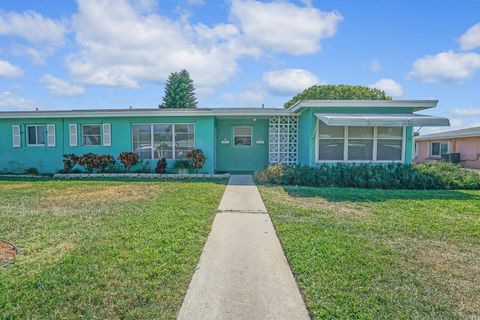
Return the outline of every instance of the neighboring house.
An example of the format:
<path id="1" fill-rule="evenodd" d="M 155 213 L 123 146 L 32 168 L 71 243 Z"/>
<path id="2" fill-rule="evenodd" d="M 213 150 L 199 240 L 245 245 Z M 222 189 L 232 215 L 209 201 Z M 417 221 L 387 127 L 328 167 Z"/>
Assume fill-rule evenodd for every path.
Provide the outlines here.
<path id="1" fill-rule="evenodd" d="M 435 126 L 450 125 L 447 118 L 418 115 L 413 112 L 436 107 L 438 100 L 309 100 L 300 102 L 288 109 L 260 108 L 137 109 L 99 109 L 95 110 L 0 112 L 0 172 L 20 172 L 29 167 L 35 167 L 41 172 L 55 172 L 62 168 L 63 154 L 72 153 L 79 155 L 85 153 L 110 154 L 117 157 L 120 152 L 134 151 L 144 160 L 155 160 L 165 157 L 170 166 L 174 160 L 185 158 L 185 153 L 193 148 L 201 148 L 207 157 L 203 173 L 261 170 L 270 163 L 299 164 L 312 166 L 326 162 L 390 162 L 409 163 L 412 159 L 414 126 Z"/>
<path id="2" fill-rule="evenodd" d="M 414 161 L 419 163 L 440 160 L 442 154 L 453 153 L 460 153 L 460 165 L 469 168 L 480 168 L 480 127 L 475 127 L 473 128 L 463 129 L 419 136 L 415 137 L 416 147 L 416 156 Z"/>

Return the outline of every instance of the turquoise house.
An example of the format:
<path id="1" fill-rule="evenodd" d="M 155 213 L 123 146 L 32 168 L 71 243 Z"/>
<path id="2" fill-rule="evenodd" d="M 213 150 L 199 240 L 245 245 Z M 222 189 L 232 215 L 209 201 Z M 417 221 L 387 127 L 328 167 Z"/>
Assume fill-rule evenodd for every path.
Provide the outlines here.
<path id="1" fill-rule="evenodd" d="M 209 108 L 187 109 L 110 109 L 0 112 L 0 172 L 22 172 L 27 168 L 33 167 L 43 173 L 54 173 L 63 168 L 63 155 L 69 153 L 80 155 L 86 153 L 109 154 L 117 158 L 120 152 L 131 151 L 137 153 L 142 160 L 150 160 L 153 167 L 157 159 L 166 158 L 170 167 L 177 160 L 185 158 L 185 153 L 194 148 L 202 149 L 207 158 L 203 173 L 259 171 L 269 164 L 277 163 L 315 166 L 320 163 L 355 162 L 381 163 L 388 162 L 410 163 L 412 159 L 413 142 L 413 127 L 436 126 L 449 126 L 449 119 L 417 114 L 418 111 L 436 107 L 437 100 L 309 100 L 301 101 L 289 109 L 273 108 Z"/>

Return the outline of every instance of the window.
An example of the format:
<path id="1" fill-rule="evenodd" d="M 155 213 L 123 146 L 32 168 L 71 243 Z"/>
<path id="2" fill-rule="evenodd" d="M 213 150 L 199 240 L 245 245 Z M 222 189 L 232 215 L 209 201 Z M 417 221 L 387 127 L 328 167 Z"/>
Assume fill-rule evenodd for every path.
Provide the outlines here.
<path id="1" fill-rule="evenodd" d="M 132 137 L 133 151 L 138 154 L 140 159 L 144 160 L 149 159 L 159 159 L 163 158 L 172 160 L 185 158 L 187 152 L 194 148 L 194 124 L 136 124 L 132 126 Z"/>
<path id="2" fill-rule="evenodd" d="M 448 153 L 448 142 L 433 142 L 432 144 L 431 155 L 434 156 L 438 156 L 438 157 L 444 154 Z"/>
<path id="3" fill-rule="evenodd" d="M 403 133 L 403 127 L 377 127 L 377 161 L 398 161 L 402 159 Z"/>
<path id="4" fill-rule="evenodd" d="M 192 124 L 175 124 L 175 159 L 183 159 L 186 157 L 186 153 L 194 148 L 194 129 Z"/>
<path id="5" fill-rule="evenodd" d="M 45 144 L 45 126 L 43 125 L 28 125 L 27 128 L 27 145 L 30 146 L 44 146 Z"/>
<path id="6" fill-rule="evenodd" d="M 83 125 L 82 128 L 82 144 L 85 146 L 100 146 L 101 144 L 101 128 L 100 124 L 93 124 L 91 125 Z"/>
<path id="7" fill-rule="evenodd" d="M 233 128 L 234 145 L 237 146 L 251 146 L 252 144 L 252 127 L 248 126 L 238 126 Z"/>
<path id="8" fill-rule="evenodd" d="M 374 138 L 373 140 L 374 128 L 372 127 L 348 127 L 348 155 L 347 159 L 351 161 L 368 161 L 373 160 L 373 148 Z"/>
<path id="9" fill-rule="evenodd" d="M 328 126 L 320 121 L 319 124 L 319 130 L 318 159 L 321 161 L 342 161 L 344 158 L 344 146 L 345 140 L 344 136 L 345 132 L 345 128 L 343 127 Z"/>
<path id="10" fill-rule="evenodd" d="M 403 157 L 404 139 L 404 127 L 367 127 L 353 126 L 349 127 L 333 126 L 328 126 L 320 120 L 318 126 L 317 161 L 401 161 Z"/>

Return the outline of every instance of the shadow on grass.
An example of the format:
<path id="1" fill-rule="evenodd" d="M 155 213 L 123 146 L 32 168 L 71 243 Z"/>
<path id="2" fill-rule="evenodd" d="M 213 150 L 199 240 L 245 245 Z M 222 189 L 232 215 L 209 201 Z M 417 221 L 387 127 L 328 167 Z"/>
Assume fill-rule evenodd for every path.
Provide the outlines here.
<path id="1" fill-rule="evenodd" d="M 321 188 L 307 187 L 283 186 L 282 189 L 292 197 L 299 198 L 322 198 L 331 202 L 342 202 L 346 201 L 353 202 L 379 202 L 391 200 L 434 200 L 480 200 L 480 193 L 474 191 L 448 190 L 395 190 L 373 189 L 349 188 Z"/>

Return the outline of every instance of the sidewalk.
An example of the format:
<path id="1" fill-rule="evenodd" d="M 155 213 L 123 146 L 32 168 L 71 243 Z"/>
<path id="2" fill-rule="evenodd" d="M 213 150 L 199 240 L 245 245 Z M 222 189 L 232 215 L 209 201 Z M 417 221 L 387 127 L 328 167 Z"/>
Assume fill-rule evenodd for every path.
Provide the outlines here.
<path id="1" fill-rule="evenodd" d="M 243 319 L 247 320 L 262 319 L 309 319 L 308 314 L 268 214 L 251 176 L 231 176 L 219 207 L 219 212 L 216 217 L 199 263 L 178 316 L 179 320 L 216 319 Z"/>

